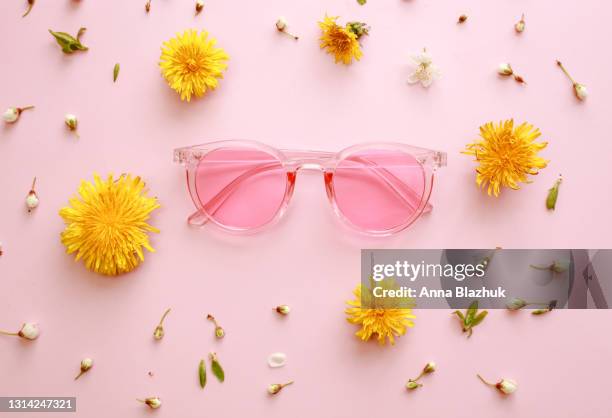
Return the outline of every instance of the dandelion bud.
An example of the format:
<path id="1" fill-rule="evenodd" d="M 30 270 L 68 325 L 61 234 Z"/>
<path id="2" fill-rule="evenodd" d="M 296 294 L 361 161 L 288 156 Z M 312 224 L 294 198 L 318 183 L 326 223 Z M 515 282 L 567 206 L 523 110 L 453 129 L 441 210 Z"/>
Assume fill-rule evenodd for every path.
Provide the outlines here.
<path id="1" fill-rule="evenodd" d="M 198 14 L 203 10 L 204 6 L 204 1 L 202 0 L 197 0 L 195 6 L 196 14 Z"/>
<path id="2" fill-rule="evenodd" d="M 165 334 L 164 328 L 163 327 L 163 323 L 166 317 L 169 313 L 171 309 L 169 307 L 164 313 L 161 318 L 159 323 L 154 330 L 153 337 L 154 335 L 154 339 L 159 340 L 163 338 Z"/>
<path id="3" fill-rule="evenodd" d="M 216 338 L 223 338 L 225 335 L 225 333 L 222 327 L 217 327 L 219 326 L 215 327 L 215 334 Z"/>
<path id="4" fill-rule="evenodd" d="M 269 385 L 267 390 L 270 395 L 274 395 L 278 393 L 285 387 L 294 383 L 291 380 L 290 382 L 283 384 L 273 384 Z"/>
<path id="5" fill-rule="evenodd" d="M 215 317 L 208 313 L 207 318 L 207 319 L 213 322 L 215 326 L 215 337 L 219 339 L 223 338 L 225 336 L 225 332 L 223 328 L 219 326 L 215 318 Z"/>
<path id="6" fill-rule="evenodd" d="M 143 399 L 145 400 L 137 399 L 137 401 L 138 401 L 145 404 L 151 408 L 152 409 L 158 409 L 162 404 L 162 403 L 159 397 L 150 397 L 148 398 Z"/>
<path id="7" fill-rule="evenodd" d="M 432 373 L 436 370 L 436 363 L 434 362 L 428 362 L 424 368 L 423 371 L 423 373 L 427 374 Z"/>
<path id="8" fill-rule="evenodd" d="M 588 96 L 588 90 L 585 85 L 582 84 L 575 81 L 560 61 L 557 61 L 557 64 L 572 83 L 575 95 L 581 101 L 585 100 Z"/>
<path id="9" fill-rule="evenodd" d="M 347 29 L 352 32 L 357 36 L 357 39 L 361 38 L 364 35 L 369 35 L 370 27 L 370 26 L 363 22 L 359 22 L 353 21 L 355 22 L 348 22 L 346 25 L 346 29 Z"/>
<path id="10" fill-rule="evenodd" d="M 33 106 L 26 106 L 24 107 L 9 107 L 3 114 L 3 118 L 6 123 L 14 123 L 18 120 L 21 115 L 22 112 L 29 109 L 33 109 L 35 107 Z"/>
<path id="11" fill-rule="evenodd" d="M 18 332 L 12 332 L 0 330 L 0 335 L 13 336 L 17 336 L 24 339 L 30 340 L 34 340 L 38 338 L 40 332 L 37 324 L 33 323 L 24 323 L 21 328 Z"/>
<path id="12" fill-rule="evenodd" d="M 498 72 L 500 75 L 509 76 L 513 75 L 513 70 L 510 64 L 508 63 L 500 63 L 498 67 Z"/>
<path id="13" fill-rule="evenodd" d="M 423 386 L 423 385 L 416 382 L 417 381 L 409 380 L 406 384 L 406 389 L 409 390 L 414 390 L 418 388 Z"/>
<path id="14" fill-rule="evenodd" d="M 516 32 L 518 33 L 522 33 L 525 29 L 525 25 L 524 14 L 523 14 L 520 21 L 516 23 L 514 27 Z"/>
<path id="15" fill-rule="evenodd" d="M 283 17 L 279 17 L 276 22 L 276 27 L 278 31 L 288 35 L 297 40 L 300 38 L 289 32 L 288 33 L 287 27 L 288 29 L 288 24 L 287 20 Z"/>
<path id="16" fill-rule="evenodd" d="M 519 310 L 526 306 L 527 306 L 528 303 L 524 300 L 519 298 L 514 298 L 511 300 L 506 305 L 507 309 L 512 310 Z"/>
<path id="17" fill-rule="evenodd" d="M 30 212 L 36 208 L 39 204 L 39 199 L 37 194 L 35 190 L 36 178 L 36 176 L 33 180 L 31 188 L 27 195 L 25 200 L 27 209 L 29 213 Z"/>
<path id="18" fill-rule="evenodd" d="M 93 360 L 90 358 L 86 358 L 81 361 L 80 366 L 80 372 L 75 378 L 76 381 L 79 378 L 93 367 Z"/>
<path id="19" fill-rule="evenodd" d="M 286 315 L 289 314 L 291 309 L 290 308 L 288 305 L 280 305 L 276 307 L 276 312 L 282 315 Z"/>

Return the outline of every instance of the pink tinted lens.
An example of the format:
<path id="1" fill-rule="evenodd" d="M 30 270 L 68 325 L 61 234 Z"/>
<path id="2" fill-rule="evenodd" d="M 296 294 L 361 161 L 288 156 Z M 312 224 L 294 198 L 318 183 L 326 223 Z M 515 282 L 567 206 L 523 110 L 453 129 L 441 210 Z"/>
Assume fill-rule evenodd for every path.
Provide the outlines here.
<path id="1" fill-rule="evenodd" d="M 249 229 L 259 227 L 271 221 L 279 210 L 283 202 L 287 185 L 287 176 L 280 161 L 274 156 L 263 151 L 245 148 L 224 148 L 212 151 L 204 156 L 200 161 L 196 171 L 195 185 L 198 198 L 206 214 L 217 222 L 225 226 L 240 229 Z"/>
<path id="2" fill-rule="evenodd" d="M 365 230 L 374 231 L 387 231 L 410 222 L 414 218 L 422 204 L 425 187 L 425 173 L 421 164 L 412 156 L 401 151 L 385 150 L 368 150 L 353 154 L 339 163 L 333 176 L 333 188 L 337 206 L 341 213 L 354 225 Z"/>

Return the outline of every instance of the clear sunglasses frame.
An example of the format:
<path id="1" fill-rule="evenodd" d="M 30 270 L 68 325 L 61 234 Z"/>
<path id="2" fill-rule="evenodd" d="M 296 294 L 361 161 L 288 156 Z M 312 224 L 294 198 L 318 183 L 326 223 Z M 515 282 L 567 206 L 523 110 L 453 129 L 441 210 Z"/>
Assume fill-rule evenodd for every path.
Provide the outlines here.
<path id="1" fill-rule="evenodd" d="M 297 174 L 301 170 L 317 170 L 322 172 L 328 199 L 337 217 L 346 225 L 352 229 L 368 235 L 383 236 L 394 234 L 407 228 L 424 213 L 431 211 L 432 206 L 429 202 L 436 170 L 446 165 L 446 153 L 395 142 L 365 143 L 351 146 L 338 152 L 278 149 L 256 141 L 244 140 L 225 140 L 174 149 L 174 161 L 185 166 L 188 191 L 197 210 L 187 218 L 190 225 L 201 226 L 209 222 L 213 223 L 223 230 L 236 233 L 257 232 L 276 223 L 284 216 L 294 191 Z M 211 151 L 234 148 L 261 151 L 277 159 L 286 173 L 286 185 L 283 199 L 275 215 L 265 224 L 252 228 L 236 227 L 222 224 L 209 214 L 198 196 L 196 184 L 196 175 L 200 161 Z M 339 163 L 354 155 L 368 150 L 385 151 L 398 151 L 412 156 L 422 167 L 424 180 L 423 190 L 420 194 L 402 193 L 402 198 L 414 208 L 414 213 L 404 222 L 394 227 L 381 230 L 365 229 L 355 224 L 343 214 L 338 205 L 334 188 L 334 175 Z M 386 183 L 400 193 L 393 184 L 398 179 L 383 168 L 377 169 L 385 179 Z M 232 190 L 224 190 L 228 195 Z M 221 203 L 225 197 L 219 196 Z"/>

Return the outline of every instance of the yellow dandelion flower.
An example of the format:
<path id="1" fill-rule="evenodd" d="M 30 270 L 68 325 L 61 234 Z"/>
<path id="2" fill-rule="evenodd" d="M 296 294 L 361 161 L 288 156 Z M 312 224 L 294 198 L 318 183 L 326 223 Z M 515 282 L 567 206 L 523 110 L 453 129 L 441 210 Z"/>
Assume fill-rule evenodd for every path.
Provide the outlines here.
<path id="1" fill-rule="evenodd" d="M 105 182 L 95 173 L 93 183 L 83 180 L 78 190 L 79 195 L 69 199 L 70 205 L 61 209 L 59 213 L 66 224 L 66 228 L 60 236 L 68 254 L 76 253 L 76 261 L 82 258 L 88 269 L 101 274 L 113 276 L 133 270 L 144 260 L 143 247 L 152 252 L 154 251 L 149 242 L 148 232 L 160 232 L 147 223 L 149 216 L 159 205 L 156 198 L 148 197 L 144 182 L 140 178 L 129 175 L 122 175 L 115 180 L 111 173 Z"/>
<path id="2" fill-rule="evenodd" d="M 407 308 L 394 308 L 390 307 L 368 308 L 362 306 L 362 287 L 366 293 L 366 299 L 371 294 L 370 290 L 360 284 L 354 289 L 355 300 L 347 301 L 347 303 L 350 307 L 345 310 L 347 317 L 347 321 L 352 324 L 360 325 L 361 329 L 354 334 L 363 341 L 367 341 L 375 335 L 380 345 L 386 345 L 387 338 L 392 346 L 395 342 L 395 337 L 399 337 L 405 334 L 408 327 L 413 327 L 415 323 L 411 320 L 416 318 L 411 309 Z M 374 306 L 369 303 L 365 306 Z"/>
<path id="3" fill-rule="evenodd" d="M 317 22 L 322 31 L 322 35 L 320 39 L 320 47 L 330 54 L 334 56 L 336 63 L 341 62 L 347 65 L 352 63 L 353 58 L 358 61 L 363 55 L 358 40 L 359 36 L 350 24 L 345 27 L 341 27 L 336 23 L 337 17 L 330 17 L 326 15 L 323 22 Z M 367 29 L 363 25 L 362 32 L 367 34 Z"/>
<path id="4" fill-rule="evenodd" d="M 223 72 L 227 67 L 226 61 L 230 58 L 223 49 L 215 47 L 216 40 L 208 37 L 206 30 L 199 33 L 195 30 L 188 30 L 163 44 L 160 65 L 163 75 L 170 87 L 180 94 L 181 100 L 190 101 L 192 96 L 199 97 L 203 96 L 207 90 L 216 88 L 218 84 L 218 79 L 223 78 Z"/>
<path id="5" fill-rule="evenodd" d="M 539 170 L 547 166 L 548 161 L 538 156 L 538 152 L 547 146 L 547 142 L 534 142 L 541 134 L 539 130 L 532 125 L 525 123 L 515 127 L 513 120 L 507 120 L 496 125 L 491 122 L 480 127 L 480 133 L 481 139 L 473 143 L 467 145 L 464 154 L 473 155 L 478 163 L 476 182 L 481 188 L 487 186 L 488 195 L 498 196 L 502 187 L 507 187 L 513 189 L 519 189 L 519 182 L 530 183 L 528 176 L 538 174 Z"/>

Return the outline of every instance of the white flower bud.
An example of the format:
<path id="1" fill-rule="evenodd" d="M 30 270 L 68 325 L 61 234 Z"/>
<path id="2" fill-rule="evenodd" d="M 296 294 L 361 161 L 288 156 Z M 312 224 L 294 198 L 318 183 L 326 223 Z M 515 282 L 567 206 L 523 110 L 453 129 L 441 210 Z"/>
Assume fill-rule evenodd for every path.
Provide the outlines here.
<path id="1" fill-rule="evenodd" d="M 508 63 L 500 63 L 498 67 L 498 72 L 500 75 L 509 76 L 513 74 L 513 70 L 510 64 Z"/>
<path id="2" fill-rule="evenodd" d="M 499 391 L 504 394 L 511 394 L 515 392 L 518 388 L 518 384 L 514 381 L 510 379 L 503 379 L 496 383 L 491 383 L 487 381 L 478 373 L 477 376 L 483 383 L 487 385 L 495 388 Z"/>
<path id="3" fill-rule="evenodd" d="M 268 393 L 273 395 L 278 393 L 282 389 L 280 384 L 272 384 L 268 386 Z"/>
<path id="4" fill-rule="evenodd" d="M 588 96 L 588 90 L 586 86 L 582 84 L 578 83 L 574 83 L 574 88 L 576 96 L 579 100 L 585 100 Z"/>
<path id="5" fill-rule="evenodd" d="M 524 14 L 523 14 L 520 21 L 515 24 L 515 31 L 518 33 L 522 33 L 525 29 L 525 25 Z"/>
<path id="6" fill-rule="evenodd" d="M 3 114 L 3 118 L 6 123 L 13 123 L 17 121 L 19 117 L 20 113 L 18 109 L 14 107 L 9 107 Z"/>
<path id="7" fill-rule="evenodd" d="M 270 368 L 276 368 L 283 367 L 286 363 L 286 356 L 285 354 L 281 352 L 276 352 L 278 353 L 273 353 L 269 356 L 267 361 Z"/>
<path id="8" fill-rule="evenodd" d="M 74 380 L 76 380 L 80 378 L 83 374 L 90 370 L 93 366 L 93 360 L 90 358 L 86 358 L 81 361 L 80 366 L 80 373 L 76 376 Z"/>
<path id="9" fill-rule="evenodd" d="M 274 395 L 278 393 L 285 387 L 294 383 L 291 380 L 290 382 L 282 384 L 270 384 L 267 389 L 267 390 L 270 395 Z"/>
<path id="10" fill-rule="evenodd" d="M 518 384 L 514 381 L 510 379 L 503 379 L 498 383 L 497 383 L 495 387 L 501 392 L 505 394 L 510 394 L 514 393 L 517 389 L 518 388 Z"/>
<path id="11" fill-rule="evenodd" d="M 26 205 L 28 209 L 28 211 L 30 211 L 36 208 L 39 204 L 39 200 L 37 195 L 35 191 L 30 191 L 27 196 L 26 199 Z"/>
<path id="12" fill-rule="evenodd" d="M 152 409 L 158 409 L 162 404 L 160 398 L 156 397 L 145 398 L 144 403 L 147 405 Z"/>
<path id="13" fill-rule="evenodd" d="M 71 130 L 76 130 L 78 125 L 78 121 L 76 116 L 73 114 L 66 114 L 65 117 L 65 123 L 69 128 Z"/>
<path id="14" fill-rule="evenodd" d="M 518 298 L 512 298 L 506 305 L 507 309 L 512 310 L 519 310 L 526 306 L 527 306 L 527 302 L 525 300 Z"/>
<path id="15" fill-rule="evenodd" d="M 276 26 L 277 30 L 282 31 L 286 30 L 288 24 L 287 20 L 283 17 L 281 15 L 276 22 Z"/>
<path id="16" fill-rule="evenodd" d="M 18 336 L 29 340 L 34 340 L 38 338 L 40 332 L 37 324 L 33 323 L 24 323 L 18 333 Z"/>
<path id="17" fill-rule="evenodd" d="M 428 362 L 424 368 L 423 371 L 425 374 L 433 373 L 436 369 L 436 363 L 434 362 Z"/>
<path id="18" fill-rule="evenodd" d="M 289 306 L 287 305 L 280 305 L 276 307 L 276 310 L 279 314 L 284 315 L 285 315 L 289 314 L 291 310 Z"/>
<path id="19" fill-rule="evenodd" d="M 164 334 L 164 329 L 162 325 L 157 325 L 153 333 L 154 339 L 158 340 L 162 339 L 165 333 Z"/>
<path id="20" fill-rule="evenodd" d="M 89 358 L 86 358 L 81 361 L 81 371 L 85 372 L 91 369 L 93 365 L 93 359 Z"/>

